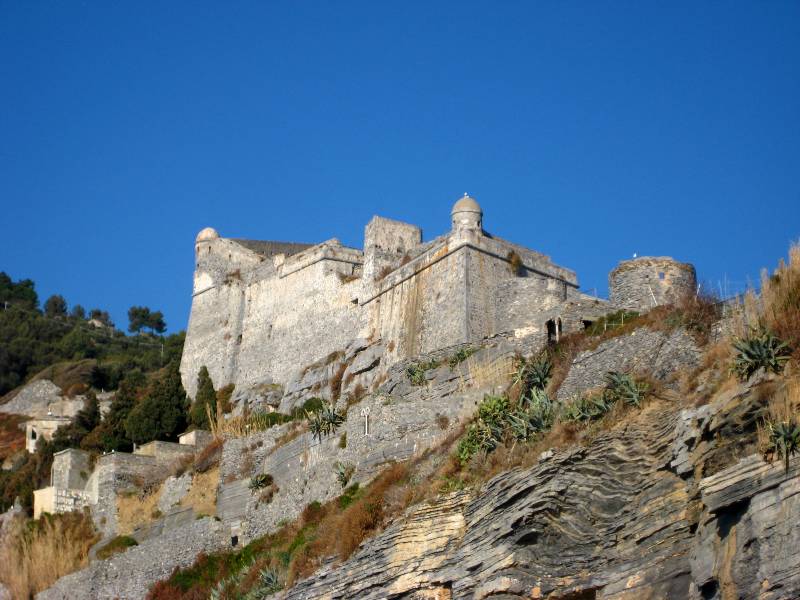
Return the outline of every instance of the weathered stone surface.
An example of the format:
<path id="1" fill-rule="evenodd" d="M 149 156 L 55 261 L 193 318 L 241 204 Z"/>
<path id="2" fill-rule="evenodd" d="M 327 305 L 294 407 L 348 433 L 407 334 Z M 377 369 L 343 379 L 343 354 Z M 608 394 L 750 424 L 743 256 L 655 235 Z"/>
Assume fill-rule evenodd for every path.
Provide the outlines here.
<path id="1" fill-rule="evenodd" d="M 708 414 L 677 413 L 663 404 L 650 406 L 628 424 L 598 436 L 587 447 L 543 454 L 535 467 L 501 474 L 473 493 L 459 492 L 413 508 L 341 565 L 330 559 L 316 574 L 287 591 L 285 598 L 425 598 L 430 592 L 463 599 L 582 598 L 609 600 L 661 599 L 724 600 L 731 598 L 800 598 L 800 481 L 800 459 L 795 459 L 787 475 L 779 464 L 770 465 L 753 455 L 696 483 L 693 475 L 702 465 L 694 465 L 677 476 L 669 465 L 691 463 L 709 454 L 690 452 L 689 458 L 677 447 L 686 441 L 688 432 L 708 422 Z M 741 386 L 738 392 L 747 394 L 748 386 Z M 723 402 L 709 410 L 726 408 Z M 736 419 L 730 410 L 727 419 Z"/>
<path id="2" fill-rule="evenodd" d="M 11 414 L 16 414 L 32 416 L 43 416 L 47 414 L 48 406 L 61 400 L 61 389 L 50 380 L 42 379 L 33 381 L 21 387 L 16 393 L 11 400 L 1 406 L 3 412 Z"/>
<path id="3" fill-rule="evenodd" d="M 668 385 L 673 384 L 672 380 L 679 370 L 693 368 L 699 363 L 700 351 L 691 336 L 684 329 L 677 329 L 669 333 L 654 331 L 648 328 L 640 328 L 629 334 L 616 337 L 602 343 L 595 349 L 582 352 L 574 359 L 568 375 L 558 390 L 558 399 L 563 401 L 589 390 L 603 385 L 606 373 L 610 371 L 633 372 L 648 374 Z"/>
<path id="4" fill-rule="evenodd" d="M 174 568 L 191 565 L 198 553 L 215 551 L 230 541 L 222 524 L 210 518 L 204 518 L 165 532 L 107 560 L 95 562 L 85 569 L 59 579 L 54 586 L 38 594 L 36 600 L 61 600 L 118 598 L 122 600 L 141 600 L 154 582 L 169 575 Z"/>
<path id="5" fill-rule="evenodd" d="M 188 492 L 192 484 L 192 474 L 188 472 L 178 477 L 172 476 L 168 477 L 162 485 L 160 495 L 158 501 L 158 509 L 163 513 L 169 512 L 172 507 L 178 504 L 181 500 Z"/>

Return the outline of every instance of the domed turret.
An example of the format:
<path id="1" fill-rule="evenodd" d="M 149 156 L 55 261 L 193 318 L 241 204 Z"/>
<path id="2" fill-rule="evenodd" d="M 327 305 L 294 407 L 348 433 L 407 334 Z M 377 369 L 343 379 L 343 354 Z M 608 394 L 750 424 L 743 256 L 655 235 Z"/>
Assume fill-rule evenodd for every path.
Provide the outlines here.
<path id="1" fill-rule="evenodd" d="M 480 231 L 482 228 L 482 210 L 476 200 L 465 193 L 454 205 L 451 212 L 453 230 L 476 230 Z"/>
<path id="2" fill-rule="evenodd" d="M 196 243 L 217 239 L 220 237 L 218 233 L 215 229 L 210 227 L 206 227 L 199 232 L 196 238 Z"/>

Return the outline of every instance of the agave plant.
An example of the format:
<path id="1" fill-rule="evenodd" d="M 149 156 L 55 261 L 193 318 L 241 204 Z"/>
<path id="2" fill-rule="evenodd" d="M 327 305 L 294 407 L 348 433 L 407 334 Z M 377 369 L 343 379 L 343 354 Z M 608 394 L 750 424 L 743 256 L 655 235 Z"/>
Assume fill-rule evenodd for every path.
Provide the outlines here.
<path id="1" fill-rule="evenodd" d="M 337 479 L 342 488 L 346 487 L 356 468 L 351 464 L 347 464 L 338 462 L 335 465 L 337 475 Z"/>
<path id="2" fill-rule="evenodd" d="M 529 363 L 528 370 L 527 384 L 529 389 L 544 390 L 550 378 L 552 370 L 552 363 L 547 355 L 542 355 L 537 359 Z"/>
<path id="3" fill-rule="evenodd" d="M 275 593 L 281 590 L 283 587 L 276 573 L 270 569 L 264 568 L 259 573 L 257 581 L 250 591 L 243 597 L 243 600 L 262 600 Z"/>
<path id="4" fill-rule="evenodd" d="M 787 421 L 783 421 L 776 423 L 768 422 L 767 424 L 770 437 L 770 441 L 772 445 L 784 460 L 785 472 L 788 473 L 790 456 L 794 455 L 800 451 L 800 424 Z"/>
<path id="5" fill-rule="evenodd" d="M 761 369 L 775 373 L 781 373 L 790 356 L 792 350 L 786 343 L 765 330 L 752 332 L 751 336 L 734 341 L 733 346 L 737 354 L 734 359 L 733 370 L 741 381 L 747 381 L 757 372 Z"/>
<path id="6" fill-rule="evenodd" d="M 266 473 L 263 473 L 252 476 L 250 480 L 248 487 L 252 493 L 253 493 L 270 485 L 273 483 L 273 479 L 272 475 Z"/>
<path id="7" fill-rule="evenodd" d="M 317 439 L 321 442 L 323 437 L 333 434 L 344 421 L 344 416 L 337 411 L 332 404 L 328 403 L 315 412 L 306 412 L 306 417 L 309 422 L 309 428 L 313 437 Z"/>
<path id="8" fill-rule="evenodd" d="M 610 404 L 621 399 L 624 403 L 638 408 L 646 396 L 648 391 L 648 385 L 644 382 L 636 381 L 631 375 L 612 371 L 607 373 L 605 377 L 606 386 L 604 393 Z"/>
<path id="9" fill-rule="evenodd" d="M 597 419 L 601 417 L 611 408 L 611 404 L 606 398 L 604 394 L 599 394 L 595 395 L 578 397 L 564 407 L 564 411 L 561 416 L 564 421 L 587 421 Z"/>

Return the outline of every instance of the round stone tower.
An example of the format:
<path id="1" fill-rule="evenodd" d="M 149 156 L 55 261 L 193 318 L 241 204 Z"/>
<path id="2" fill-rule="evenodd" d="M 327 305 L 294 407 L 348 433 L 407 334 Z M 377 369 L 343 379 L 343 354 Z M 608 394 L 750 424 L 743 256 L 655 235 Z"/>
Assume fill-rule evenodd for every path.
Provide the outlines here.
<path id="1" fill-rule="evenodd" d="M 641 257 L 621 262 L 609 275 L 609 300 L 616 307 L 639 312 L 645 312 L 656 306 L 668 304 L 676 304 L 685 298 L 693 296 L 696 292 L 696 273 L 693 264 L 679 262 L 670 257 Z"/>
<path id="2" fill-rule="evenodd" d="M 476 200 L 465 193 L 454 205 L 451 212 L 452 226 L 453 231 L 473 231 L 482 232 L 482 210 Z"/>

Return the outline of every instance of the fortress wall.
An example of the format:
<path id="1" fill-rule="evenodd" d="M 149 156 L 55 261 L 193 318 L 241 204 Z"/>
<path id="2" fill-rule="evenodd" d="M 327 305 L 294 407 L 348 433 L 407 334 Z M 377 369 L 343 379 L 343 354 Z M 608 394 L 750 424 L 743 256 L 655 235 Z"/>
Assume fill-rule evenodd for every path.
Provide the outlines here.
<path id="1" fill-rule="evenodd" d="M 525 269 L 529 271 L 528 276 L 541 275 L 545 275 L 565 281 L 572 287 L 578 287 L 577 277 L 574 271 L 554 264 L 548 256 L 496 237 L 484 235 L 471 242 L 488 254 L 493 254 L 502 259 L 507 259 L 510 252 L 516 253 L 520 258 Z"/>
<path id="2" fill-rule="evenodd" d="M 255 384 L 269 378 L 276 382 L 286 382 L 294 371 L 345 347 L 350 340 L 363 335 L 366 326 L 364 313 L 358 308 L 358 298 L 361 287 L 360 280 L 345 282 L 340 275 L 350 275 L 361 265 L 354 263 L 359 255 L 344 254 L 352 262 L 323 257 L 315 262 L 307 257 L 299 257 L 309 264 L 280 278 L 263 279 L 248 286 L 245 293 L 239 333 L 240 341 L 231 351 L 237 354 L 236 366 L 221 381 L 212 376 L 216 388 L 231 382 L 239 386 Z"/>
<path id="3" fill-rule="evenodd" d="M 412 251 L 421 244 L 422 232 L 420 228 L 414 225 L 380 217 L 375 215 L 365 227 L 364 246 L 364 277 L 366 282 L 373 282 L 379 276 L 383 269 L 395 267 L 399 265 L 405 256 L 409 256 Z"/>
<path id="4" fill-rule="evenodd" d="M 230 240 L 220 238 L 208 241 L 201 241 L 195 245 L 196 265 L 194 279 L 192 304 L 180 369 L 184 388 L 192 398 L 196 391 L 197 375 L 202 366 L 206 365 L 216 386 L 219 381 L 230 381 L 236 366 L 235 362 L 242 322 L 241 317 L 244 307 L 245 281 L 271 276 L 277 273 L 272 262 Z"/>
<path id="5" fill-rule="evenodd" d="M 238 341 L 242 331 L 242 315 L 244 311 L 246 288 L 242 282 L 236 281 L 227 284 L 223 284 L 207 289 L 193 298 L 189 323 L 181 363 L 182 384 L 191 398 L 196 392 L 197 377 L 201 367 L 205 365 L 208 369 L 214 383 L 217 388 L 233 380 L 236 367 L 235 359 L 238 353 Z"/>
<path id="6" fill-rule="evenodd" d="M 51 486 L 63 489 L 85 489 L 92 470 L 89 463 L 89 454 L 83 451 L 74 449 L 67 449 L 54 455 L 51 470 Z"/>
<path id="7" fill-rule="evenodd" d="M 378 333 L 389 351 L 389 363 L 394 361 L 466 341 L 466 324 L 464 294 L 465 284 L 465 254 L 463 248 L 448 255 L 446 245 L 424 255 L 417 261 L 402 268 L 403 274 L 413 273 L 420 268 L 416 273 L 396 283 L 367 305 L 370 312 L 372 330 Z M 389 277 L 399 277 L 397 271 Z"/>
<path id="8" fill-rule="evenodd" d="M 545 319 L 541 322 L 536 316 L 559 307 L 564 302 L 565 292 L 563 283 L 555 279 L 538 276 L 509 279 L 498 284 L 495 289 L 496 298 L 495 311 L 495 320 L 496 332 L 508 332 L 520 330 L 525 330 L 536 327 L 528 333 L 539 331 L 544 325 Z"/>

